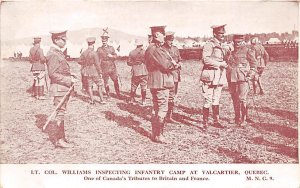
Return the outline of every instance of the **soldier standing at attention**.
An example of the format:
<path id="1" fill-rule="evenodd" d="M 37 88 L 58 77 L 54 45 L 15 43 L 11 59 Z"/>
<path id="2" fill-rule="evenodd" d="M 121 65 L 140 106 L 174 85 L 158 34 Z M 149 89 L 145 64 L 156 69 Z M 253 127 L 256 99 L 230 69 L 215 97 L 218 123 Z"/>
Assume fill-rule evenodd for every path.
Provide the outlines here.
<path id="1" fill-rule="evenodd" d="M 228 61 L 228 68 L 227 75 L 228 85 L 233 102 L 234 109 L 235 113 L 235 122 L 238 126 L 242 126 L 245 124 L 247 116 L 247 97 L 249 90 L 249 85 L 248 81 L 254 76 L 256 69 L 257 61 L 256 63 L 255 53 L 252 49 L 245 45 L 244 44 L 244 35 L 234 35 L 233 38 L 234 46 L 234 50 L 231 55 Z"/>
<path id="2" fill-rule="evenodd" d="M 203 67 L 200 80 L 203 82 L 202 87 L 204 99 L 203 112 L 203 128 L 207 130 L 209 115 L 209 109 L 212 105 L 213 118 L 213 122 L 214 126 L 218 127 L 223 128 L 219 121 L 219 103 L 223 86 L 226 82 L 226 70 L 227 64 L 225 60 L 227 53 L 223 47 L 224 36 L 225 32 L 225 25 L 220 25 L 216 26 L 212 26 L 213 32 L 213 38 L 207 41 L 205 45 L 204 45 L 202 57 L 203 63 Z"/>
<path id="3" fill-rule="evenodd" d="M 155 27 L 151 27 L 151 31 L 153 38 L 153 44 L 148 47 L 145 53 L 146 65 L 148 72 L 148 86 L 152 95 L 153 107 L 151 122 L 152 126 L 152 140 L 156 142 L 164 142 L 166 141 L 162 134 L 165 122 L 165 118 L 168 110 L 169 89 L 174 87 L 174 81 L 172 73 L 172 70 L 179 68 L 179 65 L 173 60 L 171 58 L 162 47 L 164 43 L 165 31 L 165 26 L 157 26 Z"/>
<path id="4" fill-rule="evenodd" d="M 82 65 L 82 71 L 81 69 L 82 76 L 86 79 L 87 85 L 87 90 L 90 97 L 90 104 L 95 104 L 92 88 L 94 82 L 97 85 L 99 94 L 100 102 L 101 103 L 103 103 L 103 93 L 102 89 L 103 85 L 102 76 L 102 71 L 100 65 L 99 59 L 97 54 L 94 50 L 94 46 L 96 39 L 95 37 L 91 37 L 87 38 L 88 47 L 81 55 L 79 59 L 78 63 Z"/>
<path id="5" fill-rule="evenodd" d="M 178 84 L 181 80 L 180 73 L 180 68 L 177 69 L 172 71 L 172 73 L 174 80 L 174 87 L 173 87 L 168 91 L 170 91 L 169 95 L 168 104 L 168 111 L 166 117 L 166 121 L 169 122 L 174 123 L 174 121 L 172 118 L 173 111 L 174 105 L 174 99 L 177 94 L 178 88 Z M 163 46 L 164 49 L 168 52 L 171 57 L 176 63 L 180 64 L 181 60 L 180 54 L 178 49 L 177 47 L 173 45 L 174 37 L 174 32 L 166 32 L 165 42 Z"/>
<path id="6" fill-rule="evenodd" d="M 139 85 L 141 85 L 141 89 L 142 103 L 143 107 L 146 103 L 146 95 L 147 79 L 148 72 L 146 68 L 145 61 L 145 51 L 143 48 L 143 44 L 140 40 L 136 40 L 136 49 L 130 52 L 128 59 L 127 64 L 132 67 L 131 73 L 132 71 L 131 87 L 131 91 L 130 98 L 131 96 L 130 102 L 134 103 L 135 101 L 136 90 Z"/>
<path id="7" fill-rule="evenodd" d="M 101 66 L 101 68 L 103 72 L 103 78 L 106 92 L 108 99 L 110 96 L 110 90 L 109 86 L 108 79 L 111 78 L 114 84 L 115 91 L 118 98 L 120 98 L 121 97 L 120 92 L 118 80 L 118 75 L 116 66 L 114 61 L 117 56 L 117 55 L 113 46 L 108 45 L 108 39 L 109 37 L 106 30 L 101 37 L 102 41 L 102 46 L 97 49 L 97 53 L 100 60 Z"/>
<path id="8" fill-rule="evenodd" d="M 35 37 L 34 40 L 33 44 L 34 46 L 30 49 L 29 56 L 30 63 L 32 64 L 31 71 L 33 75 L 34 80 L 32 88 L 32 96 L 37 98 L 38 99 L 45 99 L 44 93 L 45 77 L 46 76 L 45 69 L 46 58 L 45 57 L 43 51 L 40 46 L 41 38 L 39 37 Z"/>
<path id="9" fill-rule="evenodd" d="M 258 85 L 260 90 L 260 95 L 262 95 L 264 94 L 261 82 L 261 77 L 266 66 L 269 60 L 269 55 L 265 49 L 259 42 L 258 38 L 256 37 L 255 37 L 251 39 L 251 46 L 254 52 L 255 52 L 255 56 L 258 64 L 257 65 L 257 72 L 255 75 L 253 81 L 252 79 L 253 89 L 254 95 L 256 92 L 256 81 Z"/>
<path id="10" fill-rule="evenodd" d="M 54 98 L 54 105 L 57 106 L 68 92 L 71 88 L 74 83 L 78 80 L 73 76 L 71 74 L 69 65 L 66 60 L 62 50 L 65 47 L 67 38 L 66 37 L 66 31 L 54 31 L 56 32 L 51 32 L 52 36 L 51 37 L 53 44 L 50 49 L 46 56 L 47 60 L 48 72 L 51 83 L 50 88 L 51 94 Z M 55 134 L 55 139 L 54 143 L 55 147 L 59 147 L 64 148 L 71 147 L 67 140 L 65 136 L 64 119 L 66 108 L 70 95 L 69 95 L 58 110 L 55 119 L 55 123 L 57 127 Z"/>

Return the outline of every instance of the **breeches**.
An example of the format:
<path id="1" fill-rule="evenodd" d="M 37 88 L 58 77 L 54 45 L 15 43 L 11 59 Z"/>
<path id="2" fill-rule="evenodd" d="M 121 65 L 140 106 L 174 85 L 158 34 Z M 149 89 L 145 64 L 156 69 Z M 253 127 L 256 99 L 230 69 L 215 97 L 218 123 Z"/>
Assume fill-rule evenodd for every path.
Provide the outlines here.
<path id="1" fill-rule="evenodd" d="M 168 109 L 168 103 L 169 93 L 169 89 L 150 89 L 151 95 L 152 93 L 153 109 L 153 115 L 157 116 L 161 119 L 164 119 L 167 113 Z"/>
<path id="2" fill-rule="evenodd" d="M 176 95 L 176 86 L 175 86 L 169 89 L 169 95 L 168 102 L 172 103 L 173 101 L 174 103 L 174 99 Z"/>
<path id="3" fill-rule="evenodd" d="M 33 72 L 34 83 L 35 81 L 35 86 L 44 86 L 45 82 L 45 78 L 46 74 L 45 71 L 33 71 L 32 74 Z"/>
<path id="4" fill-rule="evenodd" d="M 108 81 L 110 77 L 112 79 L 114 83 L 118 81 L 118 77 L 117 70 L 112 70 L 112 71 L 104 73 L 103 74 L 104 85 L 107 86 L 108 86 Z"/>
<path id="5" fill-rule="evenodd" d="M 147 79 L 148 79 L 147 75 L 143 75 L 141 76 L 132 76 L 131 82 L 131 86 L 132 90 L 136 90 L 139 85 L 141 85 L 141 89 L 144 90 L 146 90 L 147 84 Z"/>
<path id="6" fill-rule="evenodd" d="M 203 95 L 205 100 L 204 102 L 204 106 L 202 107 L 209 108 L 210 108 L 211 105 L 219 105 L 219 103 L 223 86 L 219 85 L 213 85 L 203 84 L 202 87 Z"/>
<path id="7" fill-rule="evenodd" d="M 64 117 L 66 110 L 67 104 L 69 100 L 70 94 L 66 99 L 64 103 L 62 104 L 60 108 L 57 109 L 57 113 L 55 119 L 61 121 L 65 120 L 64 119 Z M 63 98 L 63 96 L 54 96 L 54 101 L 53 101 L 55 106 L 57 106 Z"/>
<path id="8" fill-rule="evenodd" d="M 99 76 L 90 76 L 92 77 L 87 77 L 87 82 L 89 87 L 91 87 L 93 84 L 94 82 L 98 87 L 103 86 L 103 81 L 101 77 Z"/>
<path id="9" fill-rule="evenodd" d="M 230 92 L 232 98 L 234 102 L 238 102 L 238 103 L 242 102 L 246 104 L 247 102 L 247 96 L 250 90 L 248 82 L 229 82 L 228 85 Z"/>

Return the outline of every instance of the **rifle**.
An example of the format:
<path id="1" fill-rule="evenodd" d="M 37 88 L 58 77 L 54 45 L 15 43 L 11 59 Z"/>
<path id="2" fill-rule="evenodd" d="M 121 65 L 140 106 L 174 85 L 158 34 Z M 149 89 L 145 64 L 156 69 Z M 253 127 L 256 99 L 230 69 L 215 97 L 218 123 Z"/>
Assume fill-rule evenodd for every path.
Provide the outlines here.
<path id="1" fill-rule="evenodd" d="M 69 89 L 67 93 L 65 94 L 60 102 L 56 107 L 55 109 L 50 116 L 49 116 L 47 121 L 42 128 L 43 131 L 45 131 L 46 127 L 47 127 L 53 117 L 53 116 L 57 114 L 57 111 L 60 107 L 61 109 L 61 107 L 66 100 L 67 98 L 71 93 L 74 88 L 74 84 L 72 84 L 72 85 Z"/>

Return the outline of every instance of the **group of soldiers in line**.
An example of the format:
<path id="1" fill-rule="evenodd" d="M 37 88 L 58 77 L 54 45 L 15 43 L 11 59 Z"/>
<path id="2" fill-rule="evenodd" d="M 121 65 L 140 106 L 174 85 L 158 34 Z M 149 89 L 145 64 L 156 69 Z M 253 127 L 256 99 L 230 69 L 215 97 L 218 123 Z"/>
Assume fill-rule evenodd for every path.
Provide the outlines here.
<path id="1" fill-rule="evenodd" d="M 268 54 L 259 43 L 257 38 L 253 38 L 251 47 L 244 45 L 244 35 L 233 35 L 234 49 L 231 49 L 224 45 L 225 25 L 212 26 L 213 32 L 213 38 L 206 43 L 203 49 L 203 56 L 202 60 L 204 65 L 202 70 L 201 77 L 203 94 L 205 101 L 203 107 L 203 119 L 202 123 L 204 131 L 208 128 L 209 122 L 209 110 L 212 105 L 213 125 L 219 127 L 223 127 L 219 120 L 219 103 L 223 86 L 228 83 L 233 103 L 235 114 L 234 123 L 242 127 L 248 119 L 247 106 L 247 95 L 250 89 L 249 80 L 253 80 L 253 86 L 257 81 L 260 88 L 260 93 L 264 94 L 259 79 L 268 60 Z M 137 87 L 141 86 L 142 105 L 145 105 L 146 97 L 146 88 L 148 87 L 152 96 L 152 109 L 151 122 L 152 132 L 151 141 L 164 143 L 167 142 L 163 134 L 164 127 L 167 122 L 174 122 L 172 116 L 174 105 L 174 99 L 178 90 L 178 84 L 180 81 L 181 59 L 178 48 L 173 45 L 174 36 L 174 32 L 165 32 L 165 26 L 157 26 L 151 27 L 151 35 L 148 36 L 149 40 L 149 44 L 146 50 L 143 49 L 143 42 L 136 40 L 136 49 L 131 51 L 127 60 L 127 64 L 132 67 L 132 73 L 130 99 L 130 103 L 136 103 L 135 98 Z M 53 44 L 45 57 L 40 46 L 41 38 L 34 38 L 34 46 L 30 51 L 30 61 L 32 64 L 32 71 L 34 78 L 33 92 L 36 97 L 40 99 L 44 96 L 44 85 L 43 81 L 45 77 L 45 63 L 46 63 L 50 80 L 50 91 L 54 99 L 54 105 L 57 105 L 55 119 L 53 123 L 57 128 L 55 134 L 54 146 L 63 148 L 70 147 L 70 142 L 65 138 L 64 121 L 64 116 L 69 98 L 69 94 L 78 78 L 71 73 L 69 65 L 63 52 L 67 39 L 66 35 L 67 31 L 59 31 L 57 32 L 51 32 L 51 36 Z M 112 79 L 117 97 L 121 97 L 118 74 L 114 60 L 117 56 L 113 47 L 107 44 L 109 37 L 108 32 L 105 30 L 101 37 L 102 41 L 102 46 L 95 51 L 94 46 L 96 38 L 92 37 L 87 38 L 88 47 L 81 55 L 78 62 L 81 66 L 82 87 L 90 95 L 90 104 L 95 104 L 92 87 L 95 83 L 98 88 L 100 103 L 105 103 L 103 95 L 103 87 L 108 99 L 110 96 L 110 91 L 108 81 L 110 77 Z"/>

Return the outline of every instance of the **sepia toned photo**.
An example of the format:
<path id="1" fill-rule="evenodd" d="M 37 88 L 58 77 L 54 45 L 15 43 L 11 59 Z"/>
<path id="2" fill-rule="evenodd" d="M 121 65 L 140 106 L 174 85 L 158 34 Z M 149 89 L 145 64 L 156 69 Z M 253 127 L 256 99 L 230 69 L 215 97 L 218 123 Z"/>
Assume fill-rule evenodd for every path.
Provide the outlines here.
<path id="1" fill-rule="evenodd" d="M 9 1 L 1 3 L 1 78 L 1 164 L 298 164 L 298 77 L 299 7 L 297 2 L 243 2 L 115 1 Z"/>

